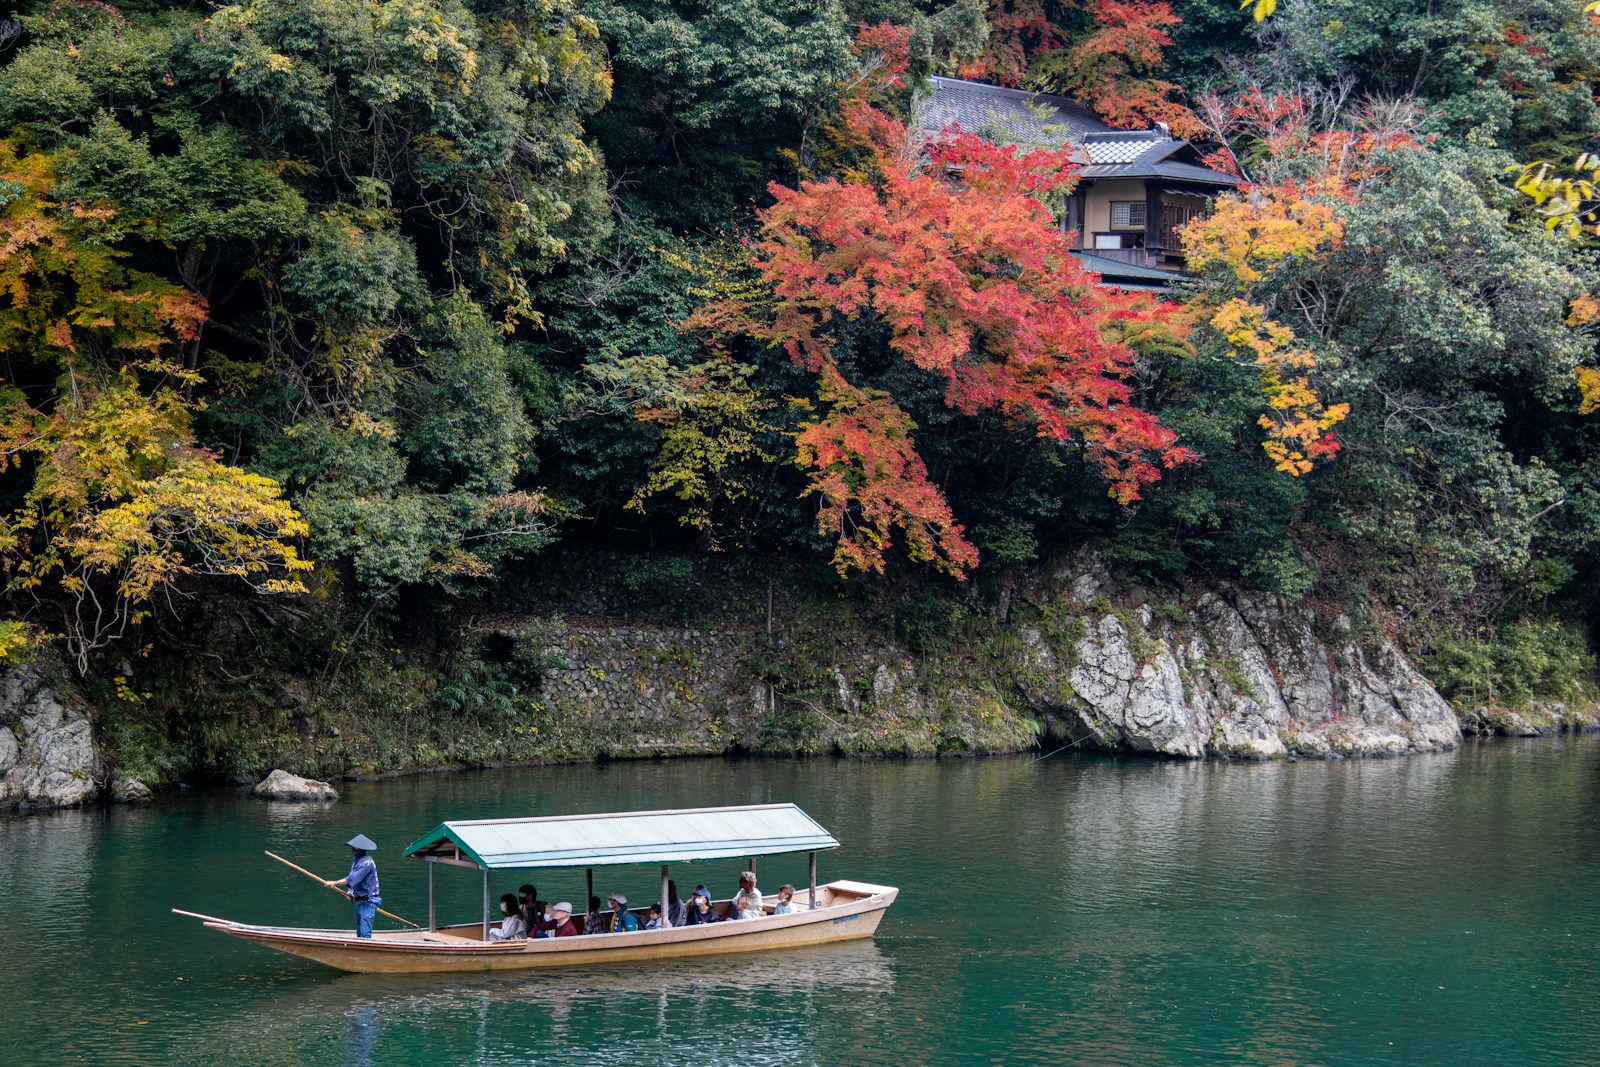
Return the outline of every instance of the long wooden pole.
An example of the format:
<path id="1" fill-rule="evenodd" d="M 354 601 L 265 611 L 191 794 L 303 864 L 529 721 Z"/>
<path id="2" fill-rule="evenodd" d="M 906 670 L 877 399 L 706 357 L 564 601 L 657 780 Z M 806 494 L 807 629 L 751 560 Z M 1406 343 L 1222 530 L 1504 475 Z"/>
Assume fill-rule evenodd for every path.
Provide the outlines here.
<path id="1" fill-rule="evenodd" d="M 184 910 L 180 909 L 172 908 L 171 911 L 176 914 L 198 918 L 209 922 L 213 922 L 234 925 L 233 921 Z"/>
<path id="2" fill-rule="evenodd" d="M 335 886 L 327 886 L 328 880 L 270 851 L 265 851 L 266 855 L 286 865 L 315 880 L 350 900 L 349 894 Z M 380 914 L 413 928 L 420 929 L 418 925 L 378 906 L 375 910 Z"/>

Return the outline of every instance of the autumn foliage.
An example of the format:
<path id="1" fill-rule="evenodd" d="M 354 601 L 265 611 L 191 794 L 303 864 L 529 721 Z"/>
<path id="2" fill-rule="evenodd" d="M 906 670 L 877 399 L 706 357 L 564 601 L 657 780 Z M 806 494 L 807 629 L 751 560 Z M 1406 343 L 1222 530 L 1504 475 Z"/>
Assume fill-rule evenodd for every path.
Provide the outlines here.
<path id="1" fill-rule="evenodd" d="M 1364 186 L 1386 173 L 1385 155 L 1416 147 L 1404 110 L 1388 117 L 1401 121 L 1386 123 L 1369 114 L 1357 129 L 1329 124 L 1314 102 L 1293 94 L 1263 92 L 1252 87 L 1228 103 L 1213 95 L 1204 108 L 1220 147 L 1209 161 L 1215 166 L 1254 180 L 1216 201 L 1210 214 L 1189 222 L 1182 235 L 1189 268 L 1209 280 L 1190 309 L 1224 340 L 1232 357 L 1247 360 L 1257 369 L 1266 409 L 1257 420 L 1264 433 L 1262 448 L 1277 470 L 1298 478 L 1341 449 L 1333 428 L 1350 413 L 1348 403 L 1325 404 L 1312 381 L 1318 364 L 1311 350 L 1288 326 L 1271 318 L 1255 291 L 1280 271 L 1316 261 L 1342 248 L 1345 226 L 1340 209 L 1359 202 Z M 1253 176 L 1239 161 L 1250 157 Z"/>
<path id="2" fill-rule="evenodd" d="M 1132 404 L 1126 379 L 1132 351 L 1108 336 L 1131 311 L 1125 301 L 1098 287 L 1072 256 L 1068 237 L 1055 226 L 1045 201 L 1070 189 L 1077 177 L 1068 152 L 1020 152 L 958 131 L 918 153 L 904 127 L 864 101 L 854 101 L 846 119 L 871 161 L 871 174 L 856 180 L 805 181 L 795 188 L 772 185 L 773 205 L 761 212 L 753 262 L 770 292 L 764 301 L 715 300 L 698 311 L 691 324 L 718 337 L 744 336 L 782 349 L 795 364 L 817 375 L 821 412 L 798 432 L 799 462 L 811 472 L 809 492 L 819 498 L 818 530 L 838 539 L 834 563 L 840 571 L 881 570 L 892 527 L 903 529 L 912 555 L 960 576 L 976 562 L 975 552 L 912 447 L 913 422 L 888 394 L 848 380 L 834 355 L 838 332 L 848 323 L 869 319 L 886 326 L 890 351 L 943 381 L 945 404 L 967 416 L 992 410 L 1052 441 L 1080 440 L 1119 501 L 1130 504 L 1166 468 L 1193 458 L 1154 417 Z"/>
<path id="3" fill-rule="evenodd" d="M 299 575 L 310 567 L 292 542 L 310 531 L 272 480 L 221 463 L 215 454 L 194 446 L 189 392 L 201 379 L 165 352 L 194 340 L 205 318 L 205 303 L 179 286 L 126 269 L 116 248 L 115 212 L 108 207 L 57 200 L 50 159 L 0 144 L 0 261 L 0 349 L 12 354 L 13 373 L 25 373 L 29 363 L 56 377 L 53 383 L 0 384 L 0 466 L 34 472 L 18 506 L 0 518 L 0 552 L 13 586 L 59 608 L 59 626 L 81 670 L 90 654 L 140 620 L 155 597 L 182 595 L 184 581 L 201 575 L 240 579 L 262 592 L 304 591 Z"/>
<path id="4" fill-rule="evenodd" d="M 1165 50 L 1173 44 L 1171 33 L 1180 21 L 1168 3 L 1136 0 L 1067 0 L 1053 20 L 1045 0 L 992 0 L 990 11 L 991 35 L 981 56 L 963 65 L 962 76 L 1017 86 L 1029 72 L 1029 82 L 1085 103 L 1113 127 L 1135 129 L 1166 121 L 1178 137 L 1193 137 L 1202 131 L 1195 114 L 1181 101 L 1178 86 L 1160 77 Z M 1070 34 L 1062 27 L 1062 16 L 1075 16 L 1087 26 L 1081 33 Z"/>
<path id="5" fill-rule="evenodd" d="M 1258 425 L 1268 433 L 1262 447 L 1279 471 L 1296 476 L 1310 472 L 1314 460 L 1335 455 L 1340 447 L 1331 429 L 1349 414 L 1349 404 L 1324 405 L 1305 375 L 1317 365 L 1310 350 L 1296 342 L 1293 330 L 1268 318 L 1264 308 L 1235 297 L 1216 310 L 1210 321 L 1234 349 L 1234 355 L 1248 355 L 1260 370 L 1262 388 L 1270 410 L 1259 417 Z"/>

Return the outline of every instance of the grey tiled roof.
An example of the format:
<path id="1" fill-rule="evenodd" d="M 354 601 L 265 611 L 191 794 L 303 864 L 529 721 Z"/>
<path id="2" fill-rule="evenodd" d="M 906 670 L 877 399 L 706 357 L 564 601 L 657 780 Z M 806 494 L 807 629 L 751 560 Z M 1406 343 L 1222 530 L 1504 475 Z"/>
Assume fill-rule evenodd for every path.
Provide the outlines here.
<path id="1" fill-rule="evenodd" d="M 1082 104 L 1068 98 L 943 77 L 932 77 L 932 90 L 917 98 L 913 120 L 922 131 L 933 136 L 952 126 L 996 142 L 1030 146 L 1077 145 L 1084 178 L 1129 178 L 1158 177 L 1217 186 L 1238 184 L 1235 178 L 1201 165 L 1194 147 L 1159 130 L 1131 131 L 1113 129 Z"/>
<path id="2" fill-rule="evenodd" d="M 1185 143 L 1155 131 L 1118 131 L 1109 133 L 1088 134 L 1083 140 L 1083 144 L 1093 164 L 1124 164 L 1157 160 L 1165 157 L 1182 148 Z"/>
<path id="3" fill-rule="evenodd" d="M 1164 161 L 1152 164 L 1139 162 L 1127 164 L 1092 165 L 1083 167 L 1080 174 L 1085 178 L 1140 178 L 1159 177 L 1182 182 L 1191 182 L 1215 186 L 1237 186 L 1238 180 L 1234 177 L 1201 165 L 1178 161 Z"/>
<path id="4" fill-rule="evenodd" d="M 915 118 L 920 129 L 935 134 L 955 124 L 964 131 L 1005 143 L 1040 146 L 1080 143 L 1087 134 L 1111 131 L 1110 127 L 1086 107 L 1067 98 L 942 77 L 932 77 L 932 91 L 918 99 Z"/>

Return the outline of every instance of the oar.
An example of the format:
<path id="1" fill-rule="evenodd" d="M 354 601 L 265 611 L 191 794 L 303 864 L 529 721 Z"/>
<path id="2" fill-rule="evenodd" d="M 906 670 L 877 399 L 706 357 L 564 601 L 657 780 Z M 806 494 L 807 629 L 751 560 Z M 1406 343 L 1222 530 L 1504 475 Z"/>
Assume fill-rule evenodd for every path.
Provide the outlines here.
<path id="1" fill-rule="evenodd" d="M 265 851 L 266 855 L 292 868 L 341 894 L 349 899 L 349 894 L 335 886 L 328 886 L 328 880 L 270 851 Z M 419 925 L 401 917 L 378 906 L 376 912 L 403 924 L 418 929 L 422 929 Z"/>

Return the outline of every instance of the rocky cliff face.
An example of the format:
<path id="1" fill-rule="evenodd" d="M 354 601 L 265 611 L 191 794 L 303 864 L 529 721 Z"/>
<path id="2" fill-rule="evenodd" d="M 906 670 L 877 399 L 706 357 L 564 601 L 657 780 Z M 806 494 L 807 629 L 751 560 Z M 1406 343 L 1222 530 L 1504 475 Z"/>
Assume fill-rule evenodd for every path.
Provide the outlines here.
<path id="1" fill-rule="evenodd" d="M 63 703 L 39 671 L 32 666 L 0 672 L 0 810 L 22 807 L 65 807 L 83 803 L 99 792 L 102 761 L 94 741 L 92 724 L 83 708 L 72 701 Z"/>
<path id="2" fill-rule="evenodd" d="M 1318 756 L 1385 755 L 1453 747 L 1461 737 L 1459 721 L 1449 705 L 1381 634 L 1357 638 L 1347 617 L 1321 623 L 1308 609 L 1275 598 L 1223 588 L 1199 591 L 1188 610 L 1162 612 L 1148 602 L 1129 610 L 1115 608 L 1102 591 L 1111 583 L 1104 573 L 1092 569 L 1057 578 L 1068 590 L 1052 632 L 1031 623 L 1021 627 L 1025 648 L 1013 661 L 1013 677 L 1033 709 L 1063 738 L 1171 756 L 1270 758 L 1294 754 Z"/>

